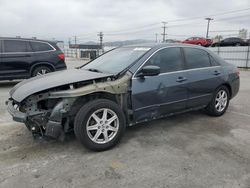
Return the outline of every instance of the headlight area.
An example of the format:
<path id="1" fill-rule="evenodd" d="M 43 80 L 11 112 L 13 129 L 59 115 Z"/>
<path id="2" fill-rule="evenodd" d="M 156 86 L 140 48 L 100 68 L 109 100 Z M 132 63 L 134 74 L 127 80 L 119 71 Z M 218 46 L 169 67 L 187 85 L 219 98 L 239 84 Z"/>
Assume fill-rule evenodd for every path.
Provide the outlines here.
<path id="1" fill-rule="evenodd" d="M 68 131 L 70 127 L 70 120 L 68 119 L 68 115 L 70 111 L 72 105 L 76 98 L 66 98 L 60 99 L 62 98 L 50 99 L 48 98 L 48 94 L 39 94 L 34 96 L 31 96 L 26 99 L 20 104 L 19 109 L 21 112 L 25 113 L 27 118 L 25 123 L 28 128 L 32 133 L 34 137 L 45 137 L 43 136 L 55 138 L 64 137 L 64 133 Z"/>

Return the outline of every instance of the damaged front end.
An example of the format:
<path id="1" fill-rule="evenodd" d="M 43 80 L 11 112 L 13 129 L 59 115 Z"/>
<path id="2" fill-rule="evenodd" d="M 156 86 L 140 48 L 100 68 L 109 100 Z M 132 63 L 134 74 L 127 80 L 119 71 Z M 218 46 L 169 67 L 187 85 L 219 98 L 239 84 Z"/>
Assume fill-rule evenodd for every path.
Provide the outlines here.
<path id="1" fill-rule="evenodd" d="M 93 97 L 97 92 L 100 98 L 104 94 L 108 94 L 114 96 L 115 98 L 122 107 L 128 105 L 127 102 L 128 88 L 131 75 L 128 73 L 117 79 L 111 78 L 110 77 L 101 79 L 84 82 L 80 82 L 61 86 L 37 93 L 29 96 L 20 102 L 18 102 L 11 98 L 7 101 L 8 111 L 13 116 L 13 120 L 15 121 L 24 123 L 27 127 L 32 133 L 34 137 L 49 137 L 63 139 L 66 132 L 72 131 L 74 126 L 74 118 L 80 107 L 90 100 L 94 99 Z"/>
<path id="2" fill-rule="evenodd" d="M 64 135 L 64 134 L 69 128 L 69 122 L 67 122 L 68 116 L 69 111 L 71 106 L 75 100 L 75 98 L 51 99 L 49 99 L 49 92 L 44 94 L 40 94 L 29 97 L 20 103 L 16 103 L 15 101 L 10 99 L 8 102 L 8 109 L 9 113 L 13 116 L 13 120 L 19 122 L 25 123 L 26 127 L 31 131 L 34 137 L 41 137 L 45 136 L 55 138 L 57 138 Z"/>

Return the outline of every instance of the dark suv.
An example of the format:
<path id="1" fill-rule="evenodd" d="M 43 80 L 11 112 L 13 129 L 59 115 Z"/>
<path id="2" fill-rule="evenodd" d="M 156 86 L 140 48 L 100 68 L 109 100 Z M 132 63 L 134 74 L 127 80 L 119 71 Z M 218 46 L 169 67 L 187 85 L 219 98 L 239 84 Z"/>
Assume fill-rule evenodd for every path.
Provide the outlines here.
<path id="1" fill-rule="evenodd" d="M 59 70 L 66 69 L 65 58 L 63 53 L 56 44 L 55 42 L 46 41 L 42 40 L 26 39 L 20 38 L 0 38 L 0 80 L 4 80 L 23 79 L 35 76 L 40 75 Z"/>

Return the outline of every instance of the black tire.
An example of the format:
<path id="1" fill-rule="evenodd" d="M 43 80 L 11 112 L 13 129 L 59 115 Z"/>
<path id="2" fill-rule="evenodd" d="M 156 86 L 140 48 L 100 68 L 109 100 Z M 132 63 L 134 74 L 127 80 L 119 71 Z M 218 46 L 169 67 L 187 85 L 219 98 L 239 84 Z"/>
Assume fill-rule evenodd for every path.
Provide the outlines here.
<path id="1" fill-rule="evenodd" d="M 43 65 L 35 67 L 33 71 L 32 72 L 31 76 L 33 77 L 38 76 L 38 73 L 44 71 L 46 71 L 45 75 L 46 74 L 52 72 L 52 69 L 49 67 L 45 65 Z"/>
<path id="2" fill-rule="evenodd" d="M 236 43 L 235 46 L 238 47 L 236 46 L 241 46 L 241 44 L 240 43 Z"/>
<path id="3" fill-rule="evenodd" d="M 126 128 L 126 123 L 124 114 L 122 110 L 117 104 L 110 100 L 104 99 L 96 99 L 98 100 L 91 101 L 87 103 L 83 106 L 80 109 L 75 118 L 74 125 L 74 132 L 75 134 L 77 139 L 86 147 L 91 150 L 96 151 L 102 151 L 107 150 L 118 144 L 122 137 Z M 104 108 L 112 110 L 116 114 L 118 118 L 119 126 L 118 130 L 112 140 L 111 140 L 106 143 L 97 143 L 95 142 L 89 137 L 87 129 L 87 123 L 89 119 L 93 113 L 100 109 L 104 109 Z"/>
<path id="4" fill-rule="evenodd" d="M 216 90 L 213 96 L 211 101 L 205 109 L 205 111 L 208 115 L 215 116 L 219 116 L 223 115 L 226 111 L 228 107 L 229 103 L 230 95 L 229 91 L 227 87 L 223 85 L 216 89 Z M 216 108 L 216 98 L 219 92 L 222 92 L 220 91 L 225 91 L 227 96 L 227 102 L 223 110 L 222 111 L 218 111 Z"/>

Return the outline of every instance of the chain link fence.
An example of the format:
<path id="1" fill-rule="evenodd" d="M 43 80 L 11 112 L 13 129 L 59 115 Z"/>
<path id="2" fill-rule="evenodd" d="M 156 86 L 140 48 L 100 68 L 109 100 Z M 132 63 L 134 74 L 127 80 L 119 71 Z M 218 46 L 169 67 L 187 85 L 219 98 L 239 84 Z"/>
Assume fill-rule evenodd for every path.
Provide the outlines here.
<path id="1" fill-rule="evenodd" d="M 239 46 L 235 47 L 210 47 L 209 49 L 220 56 L 221 57 L 228 62 L 233 64 L 241 68 L 250 68 L 250 46 Z M 81 58 L 81 51 L 78 49 L 64 48 L 63 50 L 65 54 L 66 57 L 75 58 Z M 105 51 L 107 51 L 106 49 Z"/>
<path id="2" fill-rule="evenodd" d="M 244 68 L 250 68 L 250 46 L 238 46 L 236 47 L 210 47 L 209 49 L 214 52 L 218 54 L 221 57 L 228 62 L 233 64 L 237 66 L 237 67 Z"/>

